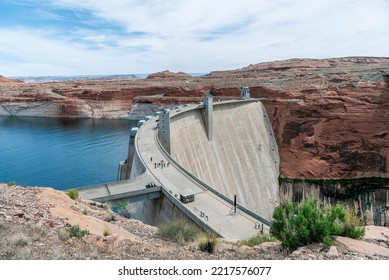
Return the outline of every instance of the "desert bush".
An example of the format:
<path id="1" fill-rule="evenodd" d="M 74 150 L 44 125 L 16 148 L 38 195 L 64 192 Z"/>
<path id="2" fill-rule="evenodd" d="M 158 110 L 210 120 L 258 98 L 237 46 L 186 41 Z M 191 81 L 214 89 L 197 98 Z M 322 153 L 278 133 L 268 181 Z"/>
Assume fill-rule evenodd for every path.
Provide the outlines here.
<path id="1" fill-rule="evenodd" d="M 14 246 L 19 247 L 24 247 L 28 245 L 28 241 L 27 237 L 23 234 L 17 234 L 12 237 L 12 242 Z"/>
<path id="2" fill-rule="evenodd" d="M 104 216 L 104 221 L 108 222 L 115 221 L 116 219 L 114 214 L 110 213 L 106 213 L 105 218 Z"/>
<path id="3" fill-rule="evenodd" d="M 66 229 L 62 229 L 58 232 L 57 236 L 58 235 L 59 240 L 64 241 L 68 240 L 70 236 L 68 229 L 64 230 Z"/>
<path id="4" fill-rule="evenodd" d="M 112 205 L 110 202 L 105 202 L 103 205 L 104 211 L 105 209 L 105 214 L 104 221 L 108 222 L 115 221 L 116 219 L 115 214 L 112 209 L 113 206 Z"/>
<path id="5" fill-rule="evenodd" d="M 315 199 L 308 198 L 302 203 L 295 207 L 291 202 L 284 202 L 274 210 L 272 226 L 274 236 L 281 241 L 282 246 L 291 251 L 299 246 L 301 246 L 317 242 L 325 243 L 324 244 L 329 247 L 332 243 L 331 235 L 342 235 L 349 234 L 350 231 L 345 230 L 347 222 L 346 211 L 340 205 L 332 206 L 327 206 L 322 203 L 320 203 Z"/>
<path id="6" fill-rule="evenodd" d="M 79 195 L 79 192 L 75 189 L 69 189 L 71 190 L 67 190 L 66 193 L 70 198 L 74 200 L 78 199 Z"/>
<path id="7" fill-rule="evenodd" d="M 106 236 L 104 237 L 111 235 L 112 234 L 110 228 L 106 226 L 105 226 L 103 230 L 103 236 Z"/>
<path id="8" fill-rule="evenodd" d="M 363 237 L 365 233 L 364 220 L 359 216 L 357 214 L 353 208 L 347 207 L 345 209 L 345 220 L 343 224 L 342 228 L 338 235 L 345 236 L 352 238 L 358 238 Z"/>
<path id="9" fill-rule="evenodd" d="M 43 227 L 33 226 L 27 229 L 27 231 L 28 235 L 32 241 L 36 241 L 40 240 L 45 237 L 47 236 L 47 230 Z"/>
<path id="10" fill-rule="evenodd" d="M 274 237 L 272 235 L 272 237 L 266 234 L 260 235 L 262 234 L 257 234 L 247 239 L 241 241 L 240 244 L 242 246 L 244 245 L 252 247 L 260 244 L 266 242 L 274 242 L 279 241 Z"/>
<path id="11" fill-rule="evenodd" d="M 81 230 L 79 226 L 80 225 L 76 225 L 68 228 L 67 231 L 70 237 L 81 237 L 79 238 L 86 236 L 84 235 L 89 235 L 89 231 L 87 230 Z"/>
<path id="12" fill-rule="evenodd" d="M 179 220 L 170 221 L 160 226 L 158 231 L 158 235 L 162 238 L 166 240 L 170 240 L 175 241 L 181 244 L 185 244 L 186 243 L 195 241 L 201 232 L 201 230 L 195 225 L 192 222 L 181 219 Z"/>
<path id="13" fill-rule="evenodd" d="M 201 251 L 205 252 L 212 253 L 215 251 L 218 240 L 215 235 L 210 234 L 206 234 L 208 235 L 200 235 L 197 242 L 198 242 L 198 246 Z"/>

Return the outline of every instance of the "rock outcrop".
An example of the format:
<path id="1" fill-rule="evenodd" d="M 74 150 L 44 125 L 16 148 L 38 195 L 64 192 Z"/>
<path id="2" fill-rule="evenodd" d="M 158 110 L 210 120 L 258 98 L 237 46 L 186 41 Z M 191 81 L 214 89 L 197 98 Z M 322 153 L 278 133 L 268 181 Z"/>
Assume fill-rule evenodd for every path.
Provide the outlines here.
<path id="1" fill-rule="evenodd" d="M 145 114 L 178 104 L 192 103 L 202 100 L 205 90 L 210 90 L 215 97 L 221 99 L 236 98 L 240 96 L 239 87 L 249 85 L 252 97 L 261 97 L 271 119 L 281 156 L 280 175 L 288 177 L 323 178 L 345 178 L 370 176 L 389 177 L 389 58 L 357 57 L 318 60 L 314 59 L 294 59 L 256 64 L 236 70 L 212 72 L 205 76 L 195 77 L 180 73 L 176 74 L 167 71 L 151 75 L 148 79 L 93 80 L 35 84 L 29 83 L 0 83 L 0 115 L 51 116 L 72 116 L 118 118 L 128 118 L 134 103 L 138 104 L 133 111 L 134 118 L 141 114 L 140 110 L 146 109 Z"/>
<path id="2" fill-rule="evenodd" d="M 149 74 L 146 79 L 161 79 L 159 78 L 167 79 L 184 79 L 192 77 L 189 74 L 182 72 L 175 73 L 168 70 L 165 70 L 165 71 Z"/>
<path id="3" fill-rule="evenodd" d="M 22 81 L 14 79 L 8 79 L 0 75 L 0 84 L 10 84 L 19 83 L 23 83 Z"/>

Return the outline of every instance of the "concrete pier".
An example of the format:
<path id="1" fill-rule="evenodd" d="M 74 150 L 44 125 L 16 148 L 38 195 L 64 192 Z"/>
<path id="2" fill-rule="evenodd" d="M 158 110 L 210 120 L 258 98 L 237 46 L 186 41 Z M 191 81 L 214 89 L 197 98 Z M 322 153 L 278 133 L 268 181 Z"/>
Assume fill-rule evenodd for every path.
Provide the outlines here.
<path id="1" fill-rule="evenodd" d="M 208 141 L 212 141 L 213 139 L 213 135 L 214 131 L 213 126 L 214 121 L 213 120 L 213 97 L 211 96 L 207 96 L 204 101 L 205 108 L 204 113 L 204 120 L 206 132 L 208 140 Z"/>

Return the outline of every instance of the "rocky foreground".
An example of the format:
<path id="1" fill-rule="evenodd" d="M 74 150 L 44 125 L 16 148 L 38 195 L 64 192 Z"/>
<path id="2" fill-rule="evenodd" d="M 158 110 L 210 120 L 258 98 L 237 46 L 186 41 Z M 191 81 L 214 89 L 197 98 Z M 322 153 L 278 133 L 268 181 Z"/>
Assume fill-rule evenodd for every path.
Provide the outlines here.
<path id="1" fill-rule="evenodd" d="M 215 252 L 211 254 L 200 251 L 196 243 L 182 245 L 172 242 L 163 240 L 157 235 L 158 229 L 138 221 L 121 217 L 109 210 L 101 204 L 82 199 L 72 200 L 65 193 L 48 188 L 9 186 L 5 184 L 0 184 L 0 253 L 0 259 L 6 260 L 23 259 L 81 259 L 85 260 L 94 259 L 192 259 L 196 260 L 209 259 L 267 259 L 271 260 L 296 259 L 329 260 L 350 259 L 382 259 L 389 260 L 389 228 L 370 226 L 366 227 L 366 236 L 360 240 L 355 240 L 343 237 L 334 237 L 334 245 L 328 248 L 321 244 L 314 244 L 300 248 L 293 252 L 285 252 L 277 242 L 266 243 L 253 247 L 241 246 L 239 240 L 233 240 L 219 239 Z M 91 233 L 83 237 L 70 237 L 65 229 L 78 224 L 82 230 L 87 230 Z M 109 236 L 104 236 L 104 232 L 109 232 Z"/>

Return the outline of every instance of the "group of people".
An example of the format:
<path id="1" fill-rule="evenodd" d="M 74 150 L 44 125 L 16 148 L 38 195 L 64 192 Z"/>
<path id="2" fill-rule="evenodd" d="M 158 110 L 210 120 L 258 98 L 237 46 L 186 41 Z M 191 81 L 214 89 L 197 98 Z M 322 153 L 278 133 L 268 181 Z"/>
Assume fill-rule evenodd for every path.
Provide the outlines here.
<path id="1" fill-rule="evenodd" d="M 163 169 L 164 167 L 168 167 L 170 166 L 170 162 L 168 160 L 167 164 L 164 160 L 159 161 L 161 162 L 155 162 L 154 164 L 155 170 L 157 167 Z M 153 160 L 152 156 L 150 159 L 151 163 Z"/>

